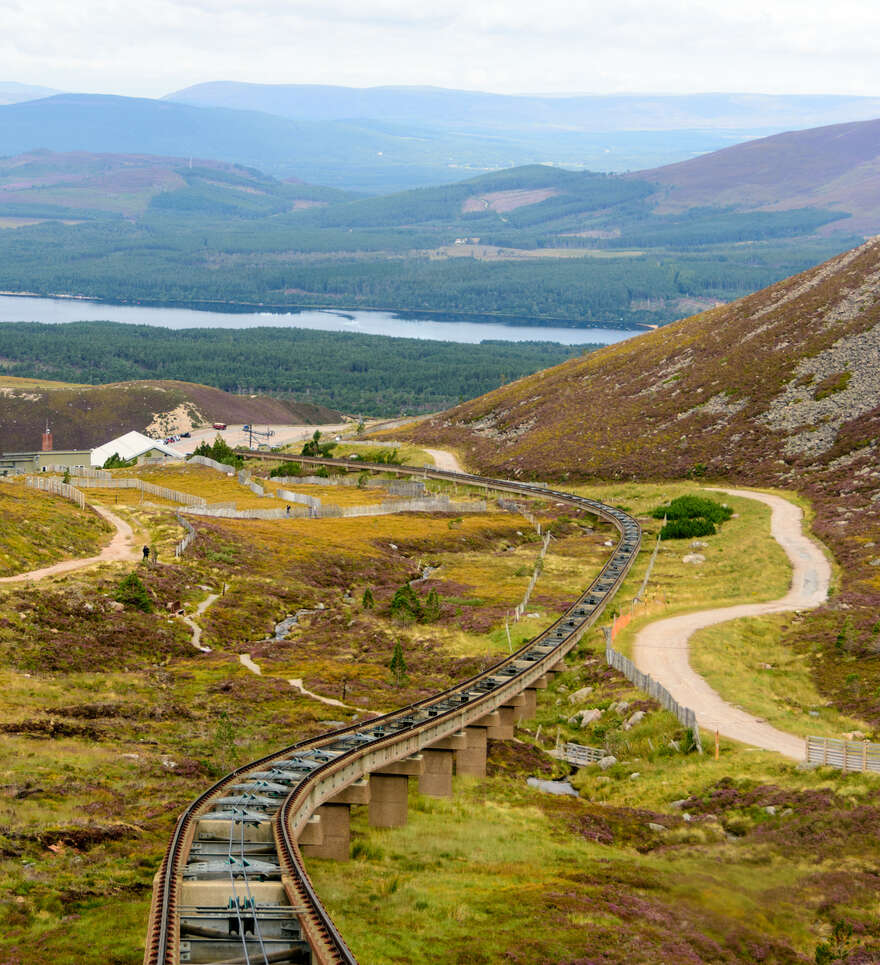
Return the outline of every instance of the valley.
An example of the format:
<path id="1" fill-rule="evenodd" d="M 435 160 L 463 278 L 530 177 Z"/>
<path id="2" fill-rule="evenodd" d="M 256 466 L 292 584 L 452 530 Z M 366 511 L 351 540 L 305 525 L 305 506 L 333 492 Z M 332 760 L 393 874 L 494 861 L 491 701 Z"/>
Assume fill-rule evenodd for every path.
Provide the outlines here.
<path id="1" fill-rule="evenodd" d="M 866 965 L 880 960 L 880 660 L 880 121 L 874 96 L 762 94 L 511 95 L 429 87 L 192 82 L 162 98 L 63 92 L 49 86 L 0 83 L 0 871 L 1 965 L 270 965 L 495 965 Z M 431 37 L 453 39 L 453 14 L 430 12 Z"/>

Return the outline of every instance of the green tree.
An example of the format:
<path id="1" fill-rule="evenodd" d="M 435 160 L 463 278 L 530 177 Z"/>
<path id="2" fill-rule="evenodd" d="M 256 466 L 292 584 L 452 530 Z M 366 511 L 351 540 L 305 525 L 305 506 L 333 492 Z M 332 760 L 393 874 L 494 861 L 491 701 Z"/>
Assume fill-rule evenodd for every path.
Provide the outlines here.
<path id="1" fill-rule="evenodd" d="M 396 686 L 400 688 L 407 679 L 407 665 L 405 660 L 401 643 L 398 640 L 395 645 L 391 661 L 389 667 L 394 678 Z"/>
<path id="2" fill-rule="evenodd" d="M 374 608 L 374 598 L 371 590 L 368 586 L 364 591 L 362 599 L 362 608 L 365 610 Z"/>
<path id="3" fill-rule="evenodd" d="M 136 609 L 149 614 L 152 610 L 152 602 L 145 586 L 135 573 L 131 573 L 122 579 L 117 588 L 115 595 L 115 601 L 124 604 L 127 609 Z"/>
<path id="4" fill-rule="evenodd" d="M 394 593 L 391 603 L 391 616 L 400 623 L 405 624 L 411 623 L 422 619 L 422 608 L 419 600 L 408 581 Z"/>
<path id="5" fill-rule="evenodd" d="M 422 609 L 422 620 L 426 623 L 431 623 L 436 621 L 440 617 L 441 605 L 439 595 L 435 587 L 429 593 Z"/>

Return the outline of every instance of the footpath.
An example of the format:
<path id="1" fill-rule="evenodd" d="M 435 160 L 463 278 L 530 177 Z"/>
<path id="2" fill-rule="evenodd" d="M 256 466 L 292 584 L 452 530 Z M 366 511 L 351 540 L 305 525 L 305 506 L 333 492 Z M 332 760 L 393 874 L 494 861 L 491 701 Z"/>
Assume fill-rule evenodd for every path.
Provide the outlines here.
<path id="1" fill-rule="evenodd" d="M 0 578 L 0 584 L 37 581 L 44 578 L 66 573 L 101 563 L 136 560 L 140 557 L 140 552 L 135 545 L 134 534 L 130 525 L 112 512 L 102 507 L 92 505 L 92 508 L 116 529 L 111 541 L 97 556 L 67 560 L 46 567 L 7 577 Z"/>

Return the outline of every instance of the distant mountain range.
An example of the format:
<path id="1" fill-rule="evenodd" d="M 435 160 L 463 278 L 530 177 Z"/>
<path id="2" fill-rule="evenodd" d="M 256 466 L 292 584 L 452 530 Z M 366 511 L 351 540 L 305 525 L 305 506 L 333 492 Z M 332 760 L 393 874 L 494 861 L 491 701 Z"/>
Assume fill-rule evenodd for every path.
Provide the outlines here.
<path id="1" fill-rule="evenodd" d="M 206 158 L 254 167 L 280 178 L 294 176 L 313 183 L 376 194 L 452 181 L 472 175 L 529 163 L 550 163 L 569 168 L 619 172 L 654 168 L 694 157 L 752 138 L 793 128 L 880 116 L 880 98 L 715 94 L 697 95 L 512 96 L 427 88 L 350 88 L 297 85 L 261 85 L 209 83 L 179 91 L 161 100 L 90 94 L 65 94 L 13 84 L 0 84 L 0 155 L 14 155 L 42 148 L 60 152 L 123 153 Z"/>
<path id="2" fill-rule="evenodd" d="M 60 93 L 60 91 L 45 87 L 22 84 L 14 82 L 0 82 L 0 105 L 12 104 L 51 96 Z"/>
<path id="3" fill-rule="evenodd" d="M 166 100 L 204 107 L 219 107 L 261 111 L 300 120 L 377 120 L 473 130 L 518 130 L 539 129 L 590 132 L 714 130 L 719 131 L 766 131 L 808 127 L 880 117 L 880 97 L 716 93 L 673 95 L 627 94 L 601 95 L 508 95 L 427 87 L 394 86 L 362 88 L 316 85 L 269 85 L 209 81 L 166 95 Z"/>

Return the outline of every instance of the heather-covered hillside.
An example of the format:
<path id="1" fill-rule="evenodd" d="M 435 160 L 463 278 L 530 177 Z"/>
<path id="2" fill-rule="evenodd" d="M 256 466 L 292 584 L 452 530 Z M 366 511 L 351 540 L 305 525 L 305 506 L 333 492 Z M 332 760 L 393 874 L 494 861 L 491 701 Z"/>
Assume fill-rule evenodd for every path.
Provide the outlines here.
<path id="1" fill-rule="evenodd" d="M 816 512 L 814 527 L 844 569 L 840 596 L 790 633 L 821 646 L 809 651 L 819 678 L 838 703 L 879 721 L 880 584 L 880 243 L 875 239 L 812 270 L 743 299 L 523 379 L 423 423 L 410 434 L 421 443 L 443 443 L 457 447 L 476 470 L 521 478 L 544 477 L 561 479 L 690 477 L 799 490 L 811 500 Z"/>

